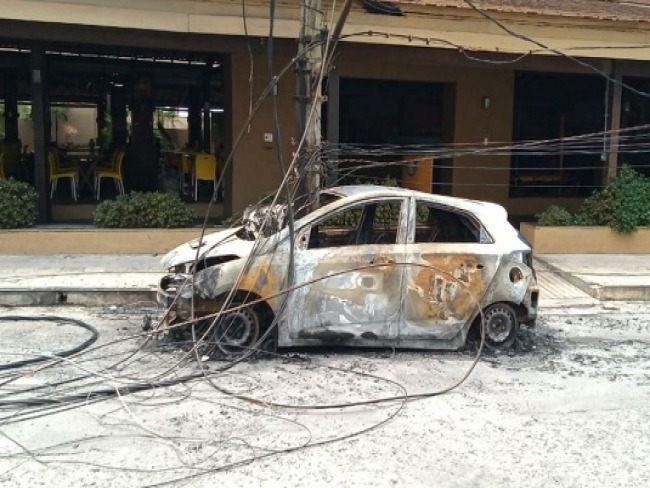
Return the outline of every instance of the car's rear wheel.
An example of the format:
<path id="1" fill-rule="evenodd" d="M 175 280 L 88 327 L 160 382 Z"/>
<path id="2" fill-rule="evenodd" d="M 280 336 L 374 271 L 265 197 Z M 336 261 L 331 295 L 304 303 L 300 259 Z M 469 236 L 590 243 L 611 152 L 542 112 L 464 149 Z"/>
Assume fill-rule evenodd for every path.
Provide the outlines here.
<path id="1" fill-rule="evenodd" d="M 513 345 L 519 326 L 519 324 L 516 313 L 510 305 L 503 303 L 498 303 L 492 305 L 485 309 L 483 315 L 485 323 L 485 342 L 487 346 L 493 349 L 506 349 Z"/>

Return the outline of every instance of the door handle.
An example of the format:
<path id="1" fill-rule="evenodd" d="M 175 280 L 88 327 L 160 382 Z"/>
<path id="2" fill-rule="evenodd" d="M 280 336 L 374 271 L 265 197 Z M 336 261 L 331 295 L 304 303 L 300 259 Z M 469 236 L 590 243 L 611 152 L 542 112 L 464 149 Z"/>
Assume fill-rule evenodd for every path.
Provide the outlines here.
<path id="1" fill-rule="evenodd" d="M 372 258 L 369 263 L 371 266 L 388 265 L 395 264 L 395 260 L 393 259 L 382 257 L 381 256 L 376 258 Z"/>

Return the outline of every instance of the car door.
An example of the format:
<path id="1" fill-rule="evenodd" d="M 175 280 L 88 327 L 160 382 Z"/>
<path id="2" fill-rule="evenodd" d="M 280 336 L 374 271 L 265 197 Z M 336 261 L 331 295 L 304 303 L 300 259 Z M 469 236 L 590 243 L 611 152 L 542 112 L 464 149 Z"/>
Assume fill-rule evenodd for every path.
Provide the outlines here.
<path id="1" fill-rule="evenodd" d="M 413 199 L 411 203 L 407 243 L 405 247 L 407 265 L 404 270 L 404 304 L 400 322 L 399 339 L 404 342 L 426 339 L 434 340 L 464 342 L 470 319 L 474 317 L 495 274 L 499 261 L 499 251 L 486 230 L 474 216 L 461 210 L 441 205 L 433 201 Z"/>
<path id="2" fill-rule="evenodd" d="M 293 279 L 295 290 L 291 292 L 287 311 L 289 315 L 288 328 L 290 340 L 305 343 L 316 342 L 323 343 L 376 341 L 397 338 L 403 269 L 395 263 L 402 262 L 407 228 L 408 198 L 380 198 L 345 205 L 298 230 L 296 240 Z"/>

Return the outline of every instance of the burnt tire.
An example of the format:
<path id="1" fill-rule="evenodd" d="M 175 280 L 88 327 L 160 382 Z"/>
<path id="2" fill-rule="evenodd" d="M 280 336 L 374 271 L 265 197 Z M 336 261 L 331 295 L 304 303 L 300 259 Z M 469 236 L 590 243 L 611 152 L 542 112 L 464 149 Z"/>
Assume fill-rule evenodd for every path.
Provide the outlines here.
<path id="1" fill-rule="evenodd" d="M 210 347 L 207 355 L 213 355 L 217 358 L 230 360 L 245 357 L 263 357 L 276 352 L 278 345 L 278 338 L 277 325 L 272 311 L 266 303 L 257 301 L 254 305 L 248 302 L 252 299 L 256 301 L 257 297 L 253 297 L 248 293 L 236 293 L 231 302 L 224 308 L 224 312 L 214 323 L 208 320 L 204 321 L 201 333 L 205 335 L 205 339 Z M 225 298 L 218 300 L 219 310 L 223 306 Z"/>
<path id="2" fill-rule="evenodd" d="M 493 349 L 508 349 L 514 343 L 519 327 L 519 323 L 516 312 L 510 305 L 503 303 L 496 303 L 486 308 L 483 313 L 485 330 L 485 343 L 488 348 Z"/>
<path id="3" fill-rule="evenodd" d="M 230 358 L 234 358 L 249 354 L 252 347 L 257 347 L 261 334 L 261 320 L 260 315 L 254 306 L 238 301 L 233 301 L 228 305 L 227 309 L 217 320 L 208 334 L 209 342 L 213 344 L 220 355 Z"/>

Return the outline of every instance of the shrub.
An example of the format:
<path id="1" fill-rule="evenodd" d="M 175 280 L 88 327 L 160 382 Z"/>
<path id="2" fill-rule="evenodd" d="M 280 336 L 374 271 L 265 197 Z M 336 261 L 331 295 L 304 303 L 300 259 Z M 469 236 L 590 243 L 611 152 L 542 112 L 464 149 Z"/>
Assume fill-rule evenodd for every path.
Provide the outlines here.
<path id="1" fill-rule="evenodd" d="M 538 223 L 543 226 L 566 226 L 574 224 L 574 216 L 567 210 L 563 207 L 555 205 L 551 205 L 548 209 L 536 216 L 538 219 Z"/>
<path id="2" fill-rule="evenodd" d="M 589 197 L 585 199 L 578 211 L 574 217 L 574 225 L 592 225 L 609 226 L 611 223 L 611 199 L 608 187 L 601 191 L 596 191 Z"/>
<path id="3" fill-rule="evenodd" d="M 551 206 L 545 211 L 537 215 L 538 223 L 543 226 L 556 225 L 560 226 L 571 225 L 605 225 L 609 226 L 618 233 L 629 233 L 635 231 L 638 226 L 650 226 L 650 178 L 646 177 L 627 166 L 623 166 L 616 177 L 601 191 L 597 191 L 585 200 L 576 214 L 572 214 L 565 209 L 556 205 Z"/>
<path id="4" fill-rule="evenodd" d="M 611 220 L 610 224 L 613 229 L 620 233 L 626 233 L 633 232 L 639 226 L 650 226 L 650 178 L 644 176 L 628 167 L 623 167 L 615 179 L 609 184 Z"/>
<path id="5" fill-rule="evenodd" d="M 35 189 L 27 183 L 14 180 L 12 177 L 8 179 L 0 179 L 0 228 L 5 229 L 28 227 L 34 224 L 38 215 L 37 206 L 38 195 Z"/>
<path id="6" fill-rule="evenodd" d="M 106 200 L 97 206 L 94 216 L 94 223 L 96 227 L 105 228 L 164 228 L 185 227 L 193 225 L 196 217 L 194 211 L 181 201 L 178 195 L 170 193 L 161 193 L 155 192 L 151 193 L 131 192 L 130 194 L 119 196 L 114 200 Z"/>

